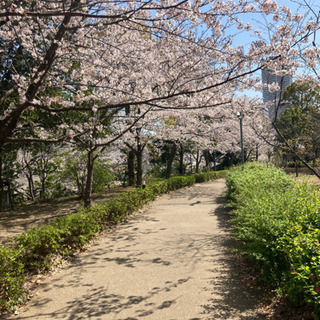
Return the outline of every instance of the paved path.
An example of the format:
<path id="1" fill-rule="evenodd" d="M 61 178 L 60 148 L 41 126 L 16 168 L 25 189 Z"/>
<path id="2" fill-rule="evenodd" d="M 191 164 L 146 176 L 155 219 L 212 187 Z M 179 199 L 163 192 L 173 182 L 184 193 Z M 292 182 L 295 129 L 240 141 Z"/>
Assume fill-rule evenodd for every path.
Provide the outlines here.
<path id="1" fill-rule="evenodd" d="M 245 291 L 237 276 L 230 252 L 232 242 L 228 225 L 228 217 L 223 207 L 221 195 L 224 189 L 224 179 L 202 184 L 196 184 L 190 188 L 183 189 L 161 197 L 140 214 L 135 215 L 129 221 L 97 241 L 90 249 L 77 258 L 75 262 L 48 278 L 24 311 L 10 319 L 50 320 L 54 319 L 75 320 L 141 320 L 192 320 L 213 319 L 252 320 L 265 319 L 258 312 L 255 299 Z"/>

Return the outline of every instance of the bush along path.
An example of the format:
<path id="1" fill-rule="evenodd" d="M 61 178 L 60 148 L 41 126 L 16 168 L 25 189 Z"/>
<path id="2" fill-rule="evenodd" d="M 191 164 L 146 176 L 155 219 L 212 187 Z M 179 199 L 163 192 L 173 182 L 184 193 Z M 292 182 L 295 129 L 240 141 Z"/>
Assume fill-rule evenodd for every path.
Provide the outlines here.
<path id="1" fill-rule="evenodd" d="M 51 221 L 56 218 L 78 212 L 83 205 L 83 202 L 79 196 L 66 196 L 68 197 L 56 198 L 18 206 L 13 210 L 9 210 L 0 212 L 0 246 L 8 243 L 8 239 L 13 238 L 23 233 L 40 225 L 48 224 Z M 104 202 L 115 196 L 119 195 L 121 193 L 129 190 L 129 188 L 116 187 L 106 190 L 101 193 L 93 194 L 91 203 L 96 204 Z"/>
<path id="2" fill-rule="evenodd" d="M 225 172 L 210 172 L 184 177 L 173 177 L 166 180 L 151 184 L 144 189 L 136 189 L 125 192 L 105 202 L 94 206 L 87 210 L 83 209 L 76 213 L 57 218 L 47 225 L 40 226 L 29 230 L 21 235 L 14 238 L 9 246 L 0 246 L 0 310 L 2 313 L 7 312 L 15 312 L 18 306 L 24 304 L 28 299 L 29 293 L 26 287 L 26 280 L 35 275 L 48 272 L 56 262 L 58 257 L 65 259 L 71 257 L 101 232 L 122 221 L 129 215 L 140 208 L 146 203 L 155 199 L 158 195 L 185 187 L 190 186 L 196 182 L 203 182 L 219 178 L 225 175 Z"/>
<path id="3" fill-rule="evenodd" d="M 274 290 L 279 294 L 292 302 L 302 310 L 307 306 L 314 312 L 310 316 L 301 315 L 299 319 L 319 319 L 320 311 L 320 208 L 319 193 L 306 184 L 299 185 L 295 183 L 294 179 L 286 175 L 282 170 L 255 164 L 247 165 L 244 170 L 235 169 L 230 171 L 227 176 L 228 198 L 234 210 L 234 216 L 233 221 L 238 237 L 242 244 L 242 253 L 256 269 L 263 284 L 270 290 Z"/>

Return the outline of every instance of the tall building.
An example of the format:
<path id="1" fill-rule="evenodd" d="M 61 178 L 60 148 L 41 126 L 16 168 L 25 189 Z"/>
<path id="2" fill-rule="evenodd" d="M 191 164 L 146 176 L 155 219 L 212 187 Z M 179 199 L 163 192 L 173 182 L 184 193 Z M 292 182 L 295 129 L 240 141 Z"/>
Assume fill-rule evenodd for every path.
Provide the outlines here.
<path id="1" fill-rule="evenodd" d="M 277 109 L 277 117 L 285 110 L 285 106 L 279 106 L 279 101 L 281 96 L 282 96 L 285 89 L 288 86 L 292 83 L 292 76 L 289 75 L 281 76 L 276 75 L 270 72 L 270 70 L 265 67 L 262 71 L 262 82 L 264 85 L 262 95 L 263 93 L 263 102 L 268 105 L 266 108 L 270 119 L 272 122 L 275 118 L 276 112 Z M 273 84 L 271 83 L 276 83 L 281 89 L 275 92 L 270 92 L 267 86 Z"/>

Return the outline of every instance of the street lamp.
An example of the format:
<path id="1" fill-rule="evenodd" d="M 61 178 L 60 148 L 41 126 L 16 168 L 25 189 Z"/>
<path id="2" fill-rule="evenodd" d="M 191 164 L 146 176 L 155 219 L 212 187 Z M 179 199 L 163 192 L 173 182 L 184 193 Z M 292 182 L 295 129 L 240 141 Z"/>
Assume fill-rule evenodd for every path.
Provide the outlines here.
<path id="1" fill-rule="evenodd" d="M 240 134 L 241 150 L 241 156 L 242 166 L 242 170 L 244 167 L 244 155 L 243 140 L 243 136 L 242 121 L 244 117 L 244 114 L 240 112 L 237 112 L 237 116 L 240 122 Z"/>

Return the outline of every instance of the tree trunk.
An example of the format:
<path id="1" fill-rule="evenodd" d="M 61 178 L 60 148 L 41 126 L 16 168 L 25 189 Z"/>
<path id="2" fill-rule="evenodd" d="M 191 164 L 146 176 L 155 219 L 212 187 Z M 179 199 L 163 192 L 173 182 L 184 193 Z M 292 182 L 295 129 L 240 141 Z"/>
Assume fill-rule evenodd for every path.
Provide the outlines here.
<path id="1" fill-rule="evenodd" d="M 195 172 L 198 173 L 199 173 L 199 168 L 201 157 L 200 158 L 200 153 L 199 149 L 197 149 L 196 162 L 196 168 Z"/>
<path id="2" fill-rule="evenodd" d="M 84 194 L 82 189 L 83 189 L 79 178 L 77 174 L 76 177 L 76 182 L 77 188 L 77 192 L 82 198 Z"/>
<path id="3" fill-rule="evenodd" d="M 253 149 L 249 149 L 248 151 L 248 149 L 244 149 L 244 162 L 247 162 L 249 159 L 253 151 Z"/>
<path id="4" fill-rule="evenodd" d="M 213 157 L 214 167 L 214 171 L 217 171 L 217 165 L 216 160 L 217 162 L 216 155 L 216 151 L 213 151 Z"/>
<path id="5" fill-rule="evenodd" d="M 127 164 L 128 166 L 128 185 L 130 186 L 134 186 L 136 182 L 135 169 L 135 155 L 134 151 L 130 150 L 128 156 Z"/>
<path id="6" fill-rule="evenodd" d="M 42 192 L 41 197 L 43 198 L 45 197 L 46 189 L 46 175 L 44 175 L 41 179 L 41 184 Z"/>
<path id="7" fill-rule="evenodd" d="M 2 169 L 3 166 L 2 161 L 2 151 L 3 153 L 1 146 L 0 148 L 0 211 L 4 210 L 3 209 L 3 189 L 4 191 L 3 187 L 3 183 L 2 174 L 3 176 Z"/>
<path id="8" fill-rule="evenodd" d="M 143 157 L 143 150 L 140 145 L 139 147 L 136 154 L 137 160 L 137 186 L 142 186 L 143 178 L 143 171 L 142 167 Z"/>
<path id="9" fill-rule="evenodd" d="M 129 147 L 128 159 L 127 160 L 128 178 L 128 184 L 129 186 L 133 186 L 136 184 L 135 165 L 135 154 L 134 150 L 131 149 L 131 147 Z M 125 111 L 126 115 L 129 115 L 130 113 L 130 106 L 126 106 Z"/>
<path id="10" fill-rule="evenodd" d="M 193 174 L 193 162 L 192 155 L 190 155 L 190 173 Z"/>
<path id="11" fill-rule="evenodd" d="M 91 203 L 92 188 L 93 180 L 93 179 L 94 159 L 92 150 L 90 150 L 87 155 L 87 173 L 86 182 L 83 200 L 84 204 L 84 207 L 90 207 Z"/>
<path id="12" fill-rule="evenodd" d="M 184 173 L 184 169 L 183 165 L 184 165 L 183 161 L 184 155 L 184 149 L 182 144 L 180 144 L 179 155 L 179 175 L 183 175 Z"/>
<path id="13" fill-rule="evenodd" d="M 40 169 L 41 175 L 40 173 L 41 184 L 42 192 L 41 197 L 43 198 L 46 192 L 46 186 L 47 174 L 46 170 L 48 165 L 48 160 L 44 159 L 44 157 L 45 156 L 41 155 L 41 171 Z"/>
<path id="14" fill-rule="evenodd" d="M 171 176 L 172 168 L 173 161 L 176 153 L 177 147 L 175 143 L 173 143 L 170 154 L 169 158 L 167 162 L 167 166 L 165 176 L 165 178 L 169 179 L 168 178 Z"/>
<path id="15" fill-rule="evenodd" d="M 204 150 L 203 153 L 205 160 L 205 166 L 208 167 L 209 167 L 210 159 L 209 152 L 208 150 Z"/>
<path id="16" fill-rule="evenodd" d="M 137 186 L 142 186 L 143 171 L 142 168 L 143 153 L 144 145 L 141 145 L 141 140 L 140 136 L 141 132 L 141 128 L 137 128 L 136 131 L 136 149 L 134 150 L 137 160 Z"/>
<path id="17" fill-rule="evenodd" d="M 29 172 L 29 174 L 26 174 L 26 177 L 28 181 L 28 187 L 30 196 L 32 201 L 34 202 L 35 200 L 34 187 L 34 183 L 32 173 Z"/>
<path id="18" fill-rule="evenodd" d="M 267 164 L 267 168 L 270 162 L 271 162 L 272 152 L 271 151 L 267 151 L 267 159 L 268 157 Z"/>
<path id="19" fill-rule="evenodd" d="M 8 195 L 10 207 L 13 211 L 14 207 L 14 206 L 12 194 L 11 184 L 9 180 L 8 183 Z"/>

